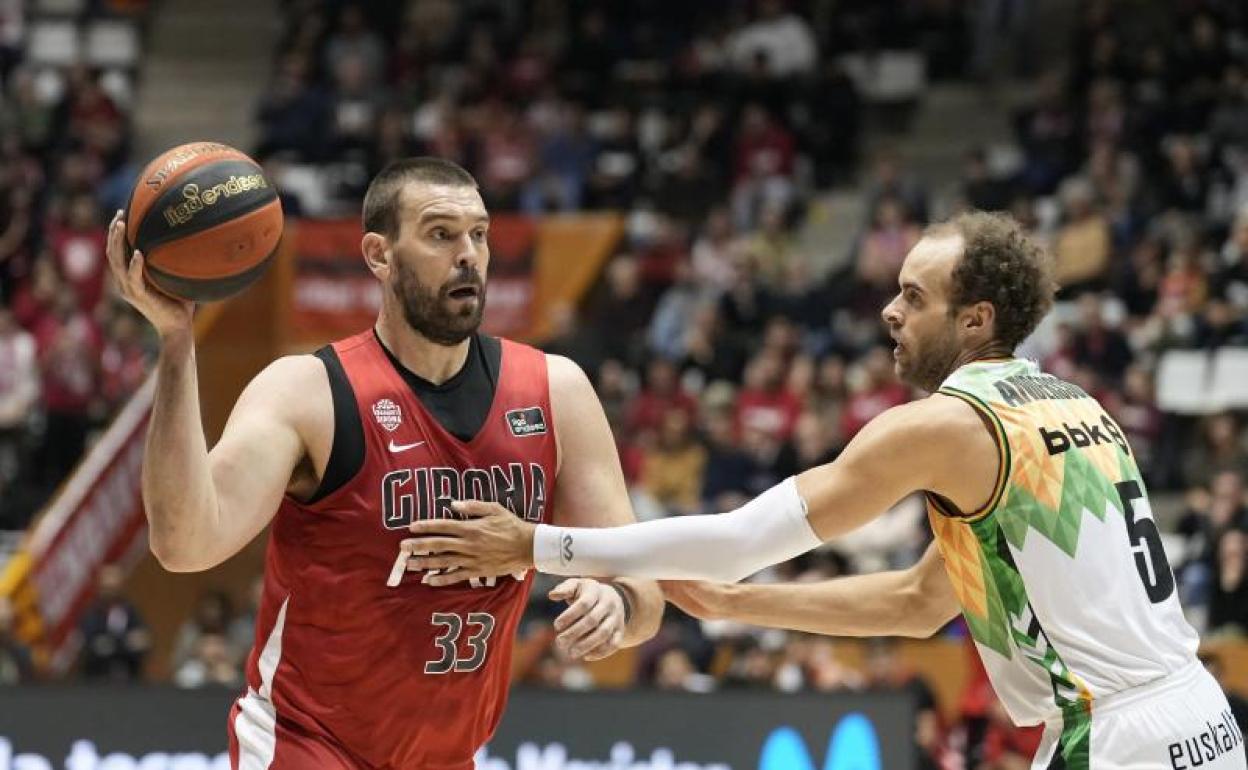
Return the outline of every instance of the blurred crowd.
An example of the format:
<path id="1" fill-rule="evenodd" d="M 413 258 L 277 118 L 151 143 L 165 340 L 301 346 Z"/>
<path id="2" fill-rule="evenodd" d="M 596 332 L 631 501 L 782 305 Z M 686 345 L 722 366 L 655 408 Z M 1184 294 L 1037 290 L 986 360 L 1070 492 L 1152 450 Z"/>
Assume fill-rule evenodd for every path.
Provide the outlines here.
<path id="1" fill-rule="evenodd" d="M 607 207 L 627 213 L 625 242 L 582 307 L 547 307 L 556 333 L 546 350 L 572 357 L 592 375 L 614 431 L 639 518 L 728 510 L 798 470 L 831 460 L 873 416 L 919 395 L 896 381 L 877 313 L 894 291 L 902 259 L 932 220 L 968 208 L 1009 210 L 1053 253 L 1062 290 L 1058 308 L 1022 351 L 1099 398 L 1127 431 L 1151 488 L 1187 501 L 1170 523 L 1167 543 L 1191 619 L 1210 636 L 1248 633 L 1248 452 L 1242 414 L 1227 412 L 1194 418 L 1162 412 L 1154 394 L 1159 357 L 1173 349 L 1215 350 L 1248 342 L 1248 8 L 1226 0 L 1132 7 L 1102 0 L 1081 5 L 1069 57 L 1056 69 L 1031 72 L 1027 55 L 1016 56 L 1027 94 L 1012 116 L 1015 134 L 1005 146 L 966 147 L 959 179 L 923 179 L 906 160 L 904 139 L 863 154 L 858 139 L 869 112 L 842 55 L 882 47 L 921 51 L 933 77 L 990 78 L 994 47 L 1026 46 L 1033 2 L 939 3 L 837 3 L 764 1 L 737 4 L 533 3 L 521 14 L 495 3 L 408 2 L 385 16 L 347 4 L 295 0 L 274 82 L 259 111 L 263 153 L 278 173 L 311 163 L 324 172 L 304 196 L 351 206 L 373 172 L 395 157 L 423 151 L 456 159 L 476 174 L 491 208 L 536 213 Z M 693 691 L 735 686 L 836 690 L 899 685 L 892 645 L 882 643 L 863 672 L 841 666 L 827 641 L 693 622 L 675 614 L 642 655 L 638 682 Z M 763 580 L 810 580 L 910 564 L 929 539 L 920 502 L 909 499 L 851 538 L 762 575 Z M 988 768 L 1022 767 L 1036 736 L 1011 730 L 998 706 L 971 685 L 962 724 L 929 728 L 922 742 L 934 766 L 947 766 L 949 750 Z M 816 190 L 855 187 L 867 215 L 847 255 L 818 254 L 801 237 Z M 529 680 L 562 687 L 589 686 L 589 673 L 550 654 L 536 659 Z M 547 620 L 557 610 L 538 598 L 533 618 Z"/>
<path id="2" fill-rule="evenodd" d="M 0 530 L 21 530 L 82 455 L 89 442 L 144 379 L 151 355 L 145 325 L 109 291 L 105 253 L 106 227 L 112 212 L 124 206 L 137 171 L 129 161 L 131 73 L 95 70 L 79 65 L 56 68 L 28 65 L 23 56 L 24 13 L 29 3 L 0 1 L 0 115 Z M 85 3 L 84 19 L 109 16 L 112 2 Z M 130 14 L 141 10 L 141 4 L 122 3 Z"/>
<path id="3" fill-rule="evenodd" d="M 660 211 L 690 226 L 699 226 L 714 205 L 728 203 L 737 226 L 753 226 L 768 206 L 789 209 L 812 190 L 849 180 L 857 157 L 861 107 L 860 92 L 840 60 L 818 52 L 903 48 L 925 53 L 932 76 L 956 76 L 968 66 L 963 42 L 970 24 L 959 4 L 937 1 L 899 3 L 763 0 L 727 3 L 704 0 L 688 2 L 535 0 L 531 2 L 426 0 L 364 4 L 319 0 L 286 0 L 285 30 L 273 78 L 256 114 L 262 138 L 256 150 L 301 210 L 353 212 L 369 179 L 389 160 L 421 152 L 450 158 L 474 170 L 490 208 L 537 213 L 587 208 Z"/>

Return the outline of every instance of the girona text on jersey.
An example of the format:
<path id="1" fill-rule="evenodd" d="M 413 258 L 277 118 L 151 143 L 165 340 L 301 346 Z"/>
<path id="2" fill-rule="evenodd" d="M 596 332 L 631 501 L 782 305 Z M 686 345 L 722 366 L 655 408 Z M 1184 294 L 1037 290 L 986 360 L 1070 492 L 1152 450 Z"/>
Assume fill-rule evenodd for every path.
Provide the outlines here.
<path id="1" fill-rule="evenodd" d="M 497 464 L 484 468 L 419 467 L 390 470 L 381 480 L 382 522 L 386 529 L 405 529 L 415 520 L 462 518 L 451 509 L 452 501 L 466 499 L 497 502 L 517 516 L 529 521 L 540 522 L 546 505 L 546 474 L 539 463 L 510 462 L 504 466 Z"/>

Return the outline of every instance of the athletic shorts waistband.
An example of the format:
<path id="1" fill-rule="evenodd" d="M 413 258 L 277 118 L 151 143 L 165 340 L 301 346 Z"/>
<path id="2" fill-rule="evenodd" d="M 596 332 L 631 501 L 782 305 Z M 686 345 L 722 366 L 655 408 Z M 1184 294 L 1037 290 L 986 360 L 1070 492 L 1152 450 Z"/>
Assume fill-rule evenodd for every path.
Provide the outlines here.
<path id="1" fill-rule="evenodd" d="M 1199 660 L 1193 659 L 1182 667 L 1149 682 L 1092 699 L 1091 713 L 1098 716 L 1109 714 L 1145 700 L 1170 692 L 1187 688 L 1195 684 L 1206 670 Z M 1046 722 L 1061 722 L 1062 716 L 1060 712 L 1049 717 Z"/>

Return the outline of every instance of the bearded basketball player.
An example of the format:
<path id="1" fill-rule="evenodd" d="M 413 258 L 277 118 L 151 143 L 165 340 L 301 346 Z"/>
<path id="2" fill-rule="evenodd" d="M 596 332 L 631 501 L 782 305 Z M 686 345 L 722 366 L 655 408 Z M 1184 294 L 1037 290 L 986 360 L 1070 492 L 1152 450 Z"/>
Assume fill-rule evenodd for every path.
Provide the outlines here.
<path id="1" fill-rule="evenodd" d="M 1120 427 L 1090 395 L 1012 354 L 1052 305 L 1054 287 L 1047 260 L 1012 219 L 975 212 L 931 228 L 908 255 L 900 273 L 900 291 L 882 313 L 893 340 L 897 376 L 932 395 L 882 414 L 857 434 L 837 460 L 789 479 L 733 513 L 665 520 L 598 532 L 508 521 L 492 505 L 464 504 L 475 522 L 419 522 L 409 548 L 429 555 L 412 559 L 413 568 L 457 570 L 431 579 L 439 583 L 532 566 L 557 574 L 628 575 L 721 583 L 667 583 L 667 598 L 695 615 L 842 636 L 931 635 L 961 610 L 999 697 L 1017 724 L 1047 726 L 1033 768 L 1113 770 L 1245 769 L 1243 737 L 1218 685 L 1196 660 L 1197 635 L 1185 620 L 1137 464 Z M 924 492 L 935 543 L 912 569 L 802 585 L 729 585 L 770 564 L 779 563 L 860 526 L 912 492 Z"/>
<path id="2" fill-rule="evenodd" d="M 513 639 L 529 592 L 532 575 L 520 569 L 441 588 L 407 571 L 410 552 L 400 545 L 411 522 L 452 515 L 450 502 L 466 498 L 495 501 L 519 521 L 585 526 L 620 525 L 634 520 L 614 443 L 600 404 L 586 376 L 571 361 L 477 332 L 486 301 L 489 218 L 472 176 L 444 159 L 418 158 L 393 163 L 372 180 L 363 207 L 362 257 L 385 290 L 375 328 L 308 354 L 280 358 L 256 376 L 239 397 L 220 440 L 209 452 L 200 421 L 190 303 L 171 299 L 144 282 L 141 253 L 127 254 L 120 212 L 111 227 L 108 251 L 111 268 L 124 297 L 147 317 L 161 337 L 155 396 L 141 481 L 153 553 L 171 572 L 202 571 L 223 562 L 272 522 L 255 643 L 246 670 L 247 688 L 229 715 L 231 767 L 286 770 L 372 768 L 471 769 L 474 753 L 491 737 L 505 706 Z M 656 631 L 664 602 L 656 584 L 633 579 L 608 583 L 577 579 L 560 584 L 551 595 L 570 604 L 555 622 L 559 644 L 574 656 L 600 658 L 649 638 Z"/>

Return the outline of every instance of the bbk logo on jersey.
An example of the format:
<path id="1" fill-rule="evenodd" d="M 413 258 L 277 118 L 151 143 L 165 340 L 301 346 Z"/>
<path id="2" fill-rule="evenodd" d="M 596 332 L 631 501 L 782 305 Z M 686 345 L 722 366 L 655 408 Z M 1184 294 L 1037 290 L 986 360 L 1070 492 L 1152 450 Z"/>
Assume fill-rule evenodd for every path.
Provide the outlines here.
<path id="1" fill-rule="evenodd" d="M 402 468 L 390 471 L 382 479 L 383 526 L 387 529 L 405 529 L 415 520 L 457 517 L 450 504 L 455 500 L 468 499 L 498 502 L 517 516 L 536 523 L 542 520 L 547 495 L 545 474 L 541 464 L 512 462 L 505 467 L 494 465 L 488 469 L 478 468 L 459 469 L 447 467 Z"/>

